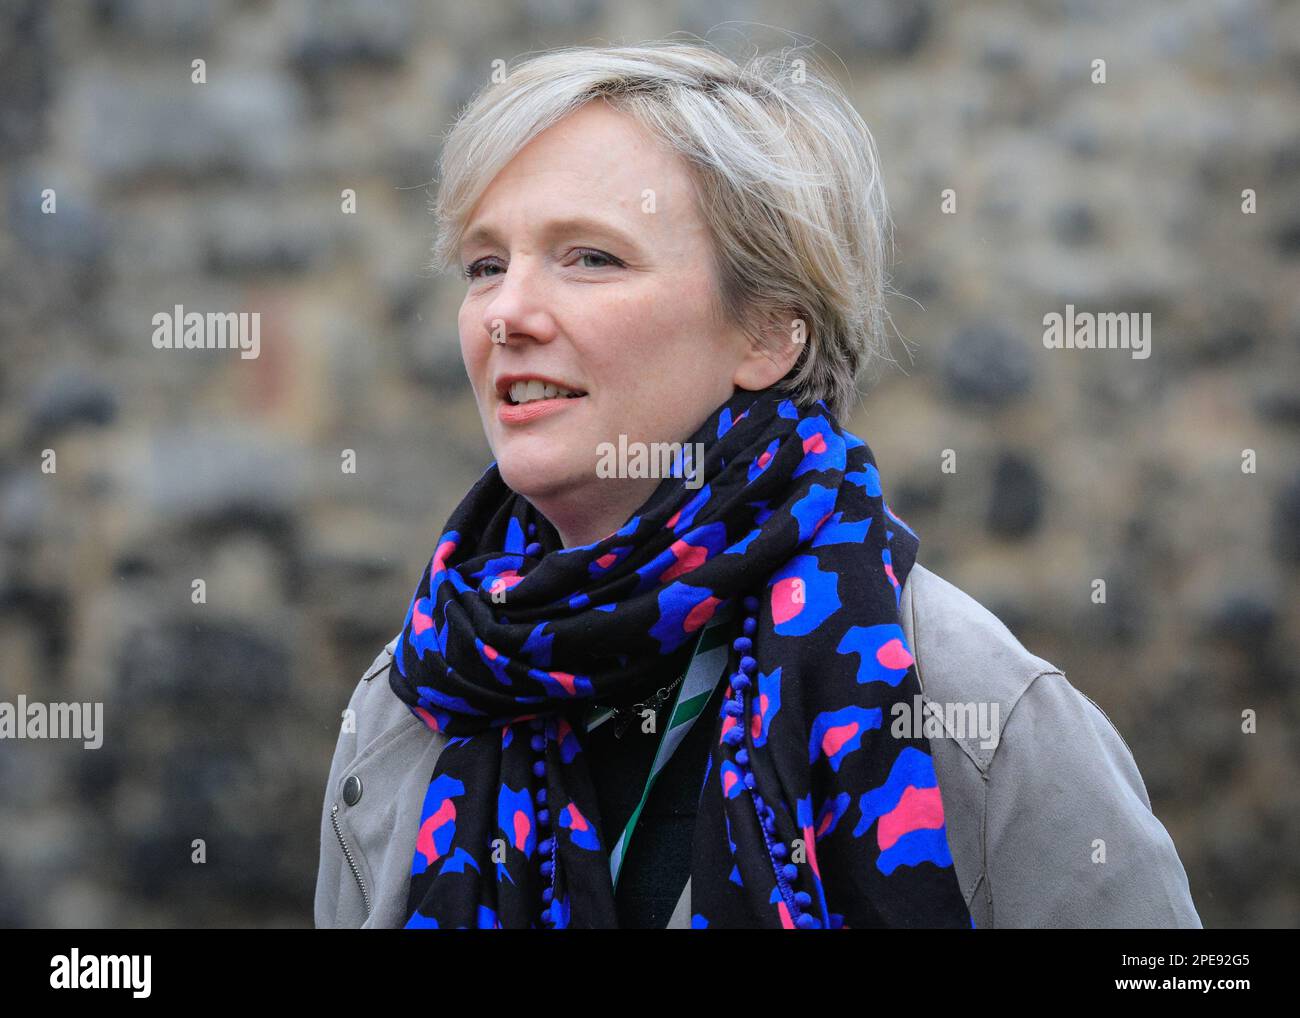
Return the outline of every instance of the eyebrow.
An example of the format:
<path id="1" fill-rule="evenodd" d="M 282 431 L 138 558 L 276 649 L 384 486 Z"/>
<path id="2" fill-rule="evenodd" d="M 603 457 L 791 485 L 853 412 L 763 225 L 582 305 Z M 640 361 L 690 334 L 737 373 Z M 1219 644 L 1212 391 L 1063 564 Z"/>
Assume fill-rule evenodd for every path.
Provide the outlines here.
<path id="1" fill-rule="evenodd" d="M 612 223 L 590 216 L 576 215 L 547 221 L 541 229 L 542 237 L 549 239 L 566 234 L 587 233 L 603 235 L 625 245 L 636 252 L 639 248 L 632 236 Z M 475 244 L 504 244 L 495 228 L 487 224 L 481 224 L 471 228 L 463 235 L 460 245 L 461 250 Z"/>

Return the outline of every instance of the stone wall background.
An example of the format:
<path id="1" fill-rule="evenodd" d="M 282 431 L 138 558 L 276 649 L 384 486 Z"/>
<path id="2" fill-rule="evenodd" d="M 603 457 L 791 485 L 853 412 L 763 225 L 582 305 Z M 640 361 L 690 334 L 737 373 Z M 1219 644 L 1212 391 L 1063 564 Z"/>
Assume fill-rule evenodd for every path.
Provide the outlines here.
<path id="1" fill-rule="evenodd" d="M 604 0 L 344 4 L 127 0 L 57 4 L 7 3 L 0 26 L 0 700 L 103 700 L 106 738 L 95 752 L 56 742 L 0 742 L 0 925 L 310 925 L 321 799 L 340 714 L 362 670 L 397 629 L 439 526 L 490 458 L 455 345 L 461 281 L 425 273 L 437 140 L 498 59 L 556 45 L 648 39 L 685 29 L 731 49 L 793 40 L 731 19 L 796 31 L 831 46 L 880 148 L 897 227 L 893 314 L 914 355 L 868 379 L 852 425 L 876 450 L 892 506 L 921 533 L 921 561 L 972 594 L 1104 708 L 1133 750 L 1158 815 L 1177 843 L 1206 926 L 1294 925 L 1300 913 L 1300 694 L 1297 690 L 1300 280 L 1300 6 L 1262 1 L 998 3 L 615 3 Z M 262 356 L 151 348 L 151 315 L 174 306 L 262 312 Z M 1041 316 L 1064 308 L 1153 313 L 1152 355 L 1043 348 Z M 342 188 L 358 191 L 358 215 L 339 214 Z M 940 191 L 957 190 L 958 215 L 940 214 Z M 1108 84 L 1088 82 L 1093 58 L 1108 61 Z M 193 58 L 207 60 L 208 84 L 189 82 Z M 1090 602 L 1094 577 L 1108 580 L 1108 604 Z M 208 863 L 190 863 L 194 837 L 207 839 Z M 208 603 L 191 604 L 192 578 L 206 579 Z M 57 190 L 57 214 L 40 213 L 42 189 Z M 1242 214 L 1242 189 L 1257 190 L 1258 213 Z M 1245 708 L 1258 711 L 1258 734 L 1240 732 Z M 40 472 L 43 449 L 57 450 L 57 474 Z M 341 450 L 356 449 L 357 474 L 341 472 Z M 1242 450 L 1256 450 L 1257 473 L 1242 473 Z M 941 472 L 943 449 L 955 451 L 957 473 Z"/>

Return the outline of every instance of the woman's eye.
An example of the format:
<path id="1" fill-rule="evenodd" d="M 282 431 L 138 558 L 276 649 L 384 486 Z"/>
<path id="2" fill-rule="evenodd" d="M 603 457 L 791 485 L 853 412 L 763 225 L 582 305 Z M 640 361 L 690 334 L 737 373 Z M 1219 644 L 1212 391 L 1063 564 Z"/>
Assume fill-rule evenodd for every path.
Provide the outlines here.
<path id="1" fill-rule="evenodd" d="M 611 265 L 621 265 L 622 263 L 614 257 L 599 251 L 587 249 L 578 254 L 580 259 L 594 258 L 605 262 Z M 583 268 L 595 268 L 601 266 L 584 265 Z"/>
<path id="2" fill-rule="evenodd" d="M 620 266 L 624 263 L 615 257 L 594 249 L 586 249 L 578 253 L 579 260 L 590 259 L 596 259 L 598 264 L 584 264 L 580 267 L 591 269 L 609 266 Z M 473 262 L 464 269 L 463 274 L 467 280 L 483 277 L 488 269 L 502 269 L 503 267 L 488 259 L 480 259 Z"/>

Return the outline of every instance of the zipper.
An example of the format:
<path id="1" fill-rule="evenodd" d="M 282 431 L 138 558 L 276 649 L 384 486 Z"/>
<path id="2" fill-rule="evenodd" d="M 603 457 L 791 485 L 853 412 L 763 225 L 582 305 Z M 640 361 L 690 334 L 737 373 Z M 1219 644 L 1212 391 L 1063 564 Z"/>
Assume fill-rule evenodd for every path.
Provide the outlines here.
<path id="1" fill-rule="evenodd" d="M 371 915 L 372 908 L 370 896 L 351 852 L 344 838 L 337 817 L 338 805 L 336 801 L 332 806 L 330 815 L 332 824 L 341 847 L 362 894 L 368 919 Z"/>

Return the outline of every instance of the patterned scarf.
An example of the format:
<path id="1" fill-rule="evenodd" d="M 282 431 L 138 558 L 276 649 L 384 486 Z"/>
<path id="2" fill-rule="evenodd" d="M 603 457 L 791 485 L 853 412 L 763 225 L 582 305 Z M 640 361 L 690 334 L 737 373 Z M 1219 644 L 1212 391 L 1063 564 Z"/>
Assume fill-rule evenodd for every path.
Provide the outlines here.
<path id="1" fill-rule="evenodd" d="M 448 736 L 425 795 L 411 872 L 407 928 L 615 928 L 618 924 L 609 865 L 610 840 L 603 829 L 584 747 L 582 707 L 682 672 L 699 628 L 726 605 L 742 609 L 701 792 L 691 855 L 692 926 L 784 928 L 973 927 L 952 866 L 939 787 L 926 738 L 891 734 L 895 703 L 911 707 L 920 690 L 897 610 L 919 539 L 886 505 L 872 452 L 863 441 L 840 427 L 822 400 L 804 412 L 771 389 L 735 392 L 688 441 L 703 443 L 702 477 L 688 485 L 680 453 L 653 494 L 622 528 L 593 544 L 565 549 L 554 527 L 504 482 L 494 461 L 452 514 L 410 605 L 389 678 L 392 689 L 429 728 Z"/>

